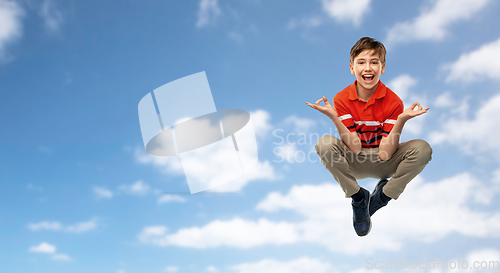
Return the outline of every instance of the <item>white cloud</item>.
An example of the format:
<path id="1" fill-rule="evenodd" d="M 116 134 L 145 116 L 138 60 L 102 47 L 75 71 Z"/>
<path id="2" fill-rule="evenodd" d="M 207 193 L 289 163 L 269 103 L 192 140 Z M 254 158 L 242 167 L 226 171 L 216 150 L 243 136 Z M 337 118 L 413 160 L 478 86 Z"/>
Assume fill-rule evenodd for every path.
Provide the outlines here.
<path id="1" fill-rule="evenodd" d="M 57 33 L 60 29 L 61 25 L 63 24 L 64 20 L 62 13 L 56 6 L 54 0 L 44 0 L 40 7 L 39 14 L 43 20 L 44 22 L 45 28 L 49 31 L 53 33 Z"/>
<path id="2" fill-rule="evenodd" d="M 216 273 L 220 271 L 214 266 L 212 265 L 208 266 L 205 268 L 205 271 L 212 273 Z"/>
<path id="3" fill-rule="evenodd" d="M 291 115 L 293 116 L 289 116 L 284 119 L 284 123 L 287 124 L 291 125 L 294 127 L 293 131 L 300 133 L 304 133 L 309 132 L 312 127 L 316 126 L 316 121 L 312 119 L 304 118 L 297 117 L 296 115 Z"/>
<path id="4" fill-rule="evenodd" d="M 497 143 L 498 141 L 497 135 L 500 134 L 500 128 L 493 125 L 500 124 L 500 115 L 498 115 L 498 105 L 500 105 L 500 93 L 487 100 L 477 111 L 474 118 L 470 119 L 465 116 L 459 118 L 452 116 L 444 120 L 440 121 L 440 130 L 433 132 L 429 135 L 429 141 L 433 144 L 438 144 L 449 143 L 457 146 L 463 151 L 468 154 L 473 155 L 479 158 L 488 156 L 495 159 L 500 160 L 500 148 Z"/>
<path id="5" fill-rule="evenodd" d="M 232 152 L 228 153 L 212 150 L 217 146 L 210 147 L 205 145 L 205 151 L 190 155 L 185 154 L 181 162 L 180 157 L 168 156 L 153 156 L 148 154 L 142 149 L 136 149 L 135 154 L 136 160 L 143 164 L 150 164 L 156 166 L 161 172 L 171 175 L 184 175 L 184 168 L 197 169 L 189 172 L 193 181 L 199 181 L 209 185 L 211 182 L 206 179 L 216 178 L 227 173 L 228 165 L 234 165 L 233 161 L 228 160 L 228 158 L 233 158 L 234 154 Z M 267 161 L 258 161 L 253 169 L 245 170 L 245 174 L 220 186 L 210 188 L 214 191 L 239 191 L 251 181 L 258 180 L 276 180 L 281 177 L 275 171 L 272 165 Z M 269 113 L 263 110 L 257 110 L 250 113 L 253 127 L 257 136 L 262 138 L 266 136 L 272 127 L 269 122 L 270 118 Z M 243 162 L 251 162 L 253 158 L 251 154 L 240 153 Z M 207 162 L 206 158 L 211 158 L 210 162 Z"/>
<path id="6" fill-rule="evenodd" d="M 440 95 L 436 98 L 434 102 L 434 106 L 441 108 L 447 108 L 452 106 L 455 105 L 455 101 L 450 92 L 444 92 L 444 93 Z"/>
<path id="7" fill-rule="evenodd" d="M 178 272 L 179 268 L 176 266 L 168 266 L 165 268 L 165 272 Z"/>
<path id="8" fill-rule="evenodd" d="M 351 273 L 378 273 L 383 272 L 378 269 L 373 268 L 367 269 L 369 268 L 358 268 L 360 269 L 356 269 L 348 272 Z M 366 266 L 370 266 L 369 264 Z M 436 273 L 438 272 L 434 272 L 432 273 Z"/>
<path id="9" fill-rule="evenodd" d="M 130 185 L 122 185 L 118 188 L 122 191 L 129 194 L 136 195 L 144 195 L 150 192 L 151 187 L 146 183 L 141 180 L 138 181 Z"/>
<path id="10" fill-rule="evenodd" d="M 481 273 L 492 272 L 500 267 L 500 252 L 498 249 L 490 248 L 480 249 L 473 250 L 466 255 L 465 257 L 461 257 L 457 259 L 442 259 L 436 260 L 435 269 L 431 270 L 427 270 L 424 272 L 437 273 L 444 273 L 463 272 L 467 269 L 467 272 L 476 273 Z"/>
<path id="11" fill-rule="evenodd" d="M 454 82 L 458 81 L 465 82 L 472 82 L 487 79 L 498 80 L 500 72 L 500 64 L 497 60 L 496 56 L 500 50 L 500 39 L 484 45 L 474 51 L 466 53 L 460 56 L 458 60 L 452 63 L 444 65 L 443 69 L 449 73 L 446 79 L 447 82 Z"/>
<path id="12" fill-rule="evenodd" d="M 290 163 L 295 162 L 303 162 L 304 156 L 305 154 L 298 150 L 295 144 L 286 144 L 284 145 L 276 146 L 273 150 L 274 154 L 277 158 L 273 161 L 277 163 L 286 162 Z"/>
<path id="13" fill-rule="evenodd" d="M 242 176 L 236 179 L 217 187 L 210 189 L 210 192 L 236 192 L 240 191 L 251 181 L 259 180 L 272 181 L 282 179 L 282 175 L 278 174 L 270 163 L 267 159 L 265 162 L 258 161 L 255 167 L 247 172 Z"/>
<path id="14" fill-rule="evenodd" d="M 137 162 L 144 164 L 150 164 L 159 168 L 160 171 L 166 174 L 175 174 L 180 175 L 184 173 L 183 169 L 182 164 L 179 157 L 169 156 L 153 156 L 146 153 L 143 148 L 139 148 L 135 150 L 134 156 Z"/>
<path id="15" fill-rule="evenodd" d="M 34 223 L 28 224 L 28 229 L 35 231 L 43 230 L 60 231 L 71 233 L 82 233 L 93 230 L 97 227 L 97 221 L 94 219 L 88 221 L 79 223 L 73 225 L 63 226 L 61 223 L 57 222 L 43 221 L 38 223 Z"/>
<path id="16" fill-rule="evenodd" d="M 426 1 L 432 3 L 432 6 L 426 6 L 421 9 L 422 11 L 419 16 L 410 21 L 397 23 L 387 32 L 386 42 L 387 46 L 397 43 L 408 42 L 416 40 L 441 40 L 447 36 L 449 27 L 453 24 L 460 21 L 472 18 L 488 4 L 491 0 L 438 0 L 434 1 Z"/>
<path id="17" fill-rule="evenodd" d="M 52 254 L 56 252 L 56 248 L 55 246 L 45 242 L 43 242 L 39 244 L 40 245 L 30 247 L 29 250 L 30 252 L 43 253 Z"/>
<path id="18" fill-rule="evenodd" d="M 177 195 L 165 194 L 166 195 L 162 195 L 157 201 L 158 204 L 173 202 L 186 202 L 186 199 L 182 197 Z"/>
<path id="19" fill-rule="evenodd" d="M 261 273 L 312 273 L 310 272 L 319 273 L 329 273 L 338 272 L 333 270 L 333 266 L 329 263 L 325 261 L 320 260 L 307 257 L 302 257 L 297 259 L 288 261 L 279 261 L 271 259 L 265 259 L 257 262 L 251 263 L 245 263 L 237 265 L 231 266 L 231 268 L 234 272 L 241 273 L 254 273 L 256 272 Z"/>
<path id="20" fill-rule="evenodd" d="M 73 225 L 68 226 L 64 228 L 64 231 L 72 233 L 82 233 L 93 230 L 97 227 L 97 224 L 95 219 L 85 222 L 83 222 Z"/>
<path id="21" fill-rule="evenodd" d="M 108 199 L 113 197 L 114 196 L 113 192 L 105 188 L 101 187 L 95 187 L 94 186 L 93 191 L 97 199 Z"/>
<path id="22" fill-rule="evenodd" d="M 163 226 L 159 226 L 145 227 L 138 236 L 139 242 L 161 246 L 176 246 L 200 249 L 219 247 L 224 246 L 240 248 L 247 248 L 269 244 L 279 245 L 297 242 L 299 235 L 293 225 L 293 224 L 281 222 L 279 223 L 271 222 L 265 219 L 261 219 L 257 221 L 249 221 L 238 218 L 226 221 L 216 220 L 202 227 L 183 228 L 174 233 L 167 234 L 168 229 Z"/>
<path id="23" fill-rule="evenodd" d="M 492 272 L 489 270 L 496 269 L 500 269 L 500 250 L 492 248 L 488 248 L 486 249 L 482 249 L 474 250 L 468 253 L 465 259 L 472 267 L 476 266 L 483 267 L 481 271 L 477 270 L 471 272 Z"/>
<path id="24" fill-rule="evenodd" d="M 413 77 L 407 74 L 403 74 L 391 80 L 387 86 L 393 91 L 404 101 L 410 97 L 410 89 L 414 87 L 417 83 L 419 81 Z"/>
<path id="25" fill-rule="evenodd" d="M 346 22 L 351 23 L 356 26 L 360 26 L 363 18 L 370 10 L 370 4 L 371 0 L 322 0 L 322 5 L 323 9 L 329 16 L 333 18 L 339 22 Z"/>
<path id="26" fill-rule="evenodd" d="M 453 233 L 475 238 L 499 238 L 500 216 L 498 212 L 471 208 L 476 204 L 489 207 L 500 192 L 500 187 L 492 187 L 480 181 L 468 172 L 435 182 L 425 182 L 419 177 L 415 178 L 407 187 L 405 191 L 397 201 L 391 201 L 388 206 L 378 212 L 372 219 L 373 227 L 369 236 L 359 238 L 352 229 L 352 212 L 349 198 L 344 198 L 344 194 L 338 185 L 333 184 L 293 186 L 287 194 L 272 192 L 263 200 L 257 204 L 256 209 L 270 213 L 286 210 L 294 212 L 302 216 L 304 220 L 297 222 L 276 222 L 262 218 L 255 221 L 238 218 L 230 220 L 214 220 L 201 227 L 182 228 L 174 232 L 168 232 L 168 228 L 164 226 L 145 227 L 137 236 L 140 242 L 160 246 L 174 246 L 201 249 L 220 247 L 249 248 L 266 245 L 284 245 L 304 242 L 323 246 L 334 252 L 353 254 L 368 254 L 378 251 L 399 251 L 407 244 L 413 241 L 428 243 L 435 242 Z M 454 194 L 442 195 L 452 187 Z M 370 190 L 375 185 L 368 185 Z M 398 215 L 397 220 L 392 215 Z"/>
<path id="27" fill-rule="evenodd" d="M 58 222 L 54 222 L 45 221 L 41 222 L 32 224 L 28 224 L 28 228 L 33 231 L 44 230 L 56 230 L 54 231 L 60 230 L 62 229 L 62 225 Z"/>
<path id="28" fill-rule="evenodd" d="M 65 254 L 56 254 L 51 257 L 51 258 L 55 260 L 64 261 L 71 261 L 72 259 L 71 257 Z"/>
<path id="29" fill-rule="evenodd" d="M 21 21 L 24 15 L 24 12 L 20 5 L 15 1 L 5 0 L 0 0 L 0 61 L 5 61 L 9 58 L 6 52 L 7 45 L 11 44 L 20 38 L 22 34 L 22 23 Z"/>
<path id="30" fill-rule="evenodd" d="M 418 84 L 418 80 L 410 75 L 406 74 L 403 74 L 395 78 L 390 81 L 387 86 L 399 96 L 403 101 L 405 109 L 409 107 L 417 100 L 425 109 L 427 107 L 425 98 L 416 93 L 412 93 L 411 90 Z M 412 134 L 413 136 L 420 135 L 423 131 L 424 126 L 427 118 L 429 114 L 427 113 L 420 116 L 413 118 L 405 123 L 403 131 Z"/>
<path id="31" fill-rule="evenodd" d="M 372 219 L 373 227 L 370 235 L 363 238 L 358 238 L 352 229 L 351 211 L 348 199 L 340 198 L 343 194 L 339 186 L 334 184 L 294 186 L 288 194 L 272 193 L 257 205 L 257 209 L 272 212 L 282 210 L 292 210 L 306 217 L 306 221 L 295 226 L 303 231 L 301 240 L 326 246 L 332 251 L 336 251 L 354 254 L 361 253 L 370 253 L 377 250 L 395 251 L 400 250 L 408 240 L 417 240 L 427 242 L 434 242 L 451 233 L 458 233 L 465 236 L 478 237 L 499 237 L 495 230 L 500 228 L 500 213 L 494 213 L 473 210 L 467 206 L 473 203 L 490 204 L 498 193 L 476 179 L 470 173 L 464 173 L 456 176 L 431 183 L 425 183 L 419 176 L 409 184 L 399 200 L 390 202 L 388 206 L 376 214 Z M 454 194 L 449 196 L 440 194 L 450 188 L 454 188 Z M 398 219 L 394 219 L 392 215 L 399 215 Z"/>
<path id="32" fill-rule="evenodd" d="M 198 17 L 198 19 L 196 25 L 199 28 L 207 26 L 215 23 L 216 19 L 220 16 L 221 12 L 220 8 L 218 6 L 217 0 L 201 0 L 199 4 Z"/>
<path id="33" fill-rule="evenodd" d="M 272 128 L 272 126 L 270 123 L 271 116 L 270 115 L 267 111 L 259 109 L 259 110 L 254 111 L 250 112 L 251 117 L 253 125 L 255 132 L 258 137 L 264 137 L 269 133 Z"/>

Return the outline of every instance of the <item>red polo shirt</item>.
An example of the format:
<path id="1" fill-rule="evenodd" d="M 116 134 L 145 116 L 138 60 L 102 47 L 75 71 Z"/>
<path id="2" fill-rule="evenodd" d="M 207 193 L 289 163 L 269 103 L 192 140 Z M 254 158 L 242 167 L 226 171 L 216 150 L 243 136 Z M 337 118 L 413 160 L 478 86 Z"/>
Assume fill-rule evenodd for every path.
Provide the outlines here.
<path id="1" fill-rule="evenodd" d="M 362 146 L 368 148 L 374 148 L 378 147 L 383 136 L 387 137 L 394 125 L 398 116 L 404 111 L 404 106 L 402 101 L 393 91 L 388 88 L 380 81 L 375 92 L 367 102 L 361 100 L 357 95 L 356 86 L 357 80 L 354 83 L 335 95 L 334 100 L 334 107 L 342 123 L 352 132 L 356 131 L 362 143 Z"/>

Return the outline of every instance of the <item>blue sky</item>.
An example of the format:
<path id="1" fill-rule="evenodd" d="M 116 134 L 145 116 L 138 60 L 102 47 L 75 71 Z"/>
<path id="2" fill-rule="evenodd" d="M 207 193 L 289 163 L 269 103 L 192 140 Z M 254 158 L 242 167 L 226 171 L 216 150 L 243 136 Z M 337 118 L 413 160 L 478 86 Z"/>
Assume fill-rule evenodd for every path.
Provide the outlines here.
<path id="1" fill-rule="evenodd" d="M 434 259 L 451 262 L 500 261 L 500 161 L 498 141 L 500 118 L 498 113 L 500 60 L 499 2 L 491 0 L 378 1 L 374 0 L 274 0 L 118 1 L 0 0 L 0 208 L 0 272 L 110 272 L 114 273 L 175 272 L 293 273 L 378 272 L 374 262 L 406 261 L 411 263 Z M 388 48 L 386 70 L 380 79 L 403 99 L 406 106 L 417 100 L 430 112 L 408 122 L 403 131 L 403 140 L 424 138 L 433 146 L 433 159 L 402 195 L 373 217 L 373 228 L 368 237 L 357 238 L 352 227 L 350 202 L 314 154 L 315 138 L 336 129 L 327 118 L 304 104 L 325 96 L 329 99 L 356 79 L 348 71 L 350 47 L 363 35 L 381 40 Z M 136 108 L 141 98 L 163 84 L 205 70 L 217 109 L 232 108 L 250 111 L 259 147 L 259 162 L 253 172 L 221 193 L 189 195 L 185 175 L 176 168 L 176 158 L 159 158 L 145 154 Z M 394 270 L 416 272 L 454 272 L 438 264 L 436 269 Z M 377 181 L 368 178 L 359 183 L 371 190 Z M 470 272 L 494 272 L 490 270 L 466 269 Z M 178 102 L 190 108 L 190 101 Z"/>

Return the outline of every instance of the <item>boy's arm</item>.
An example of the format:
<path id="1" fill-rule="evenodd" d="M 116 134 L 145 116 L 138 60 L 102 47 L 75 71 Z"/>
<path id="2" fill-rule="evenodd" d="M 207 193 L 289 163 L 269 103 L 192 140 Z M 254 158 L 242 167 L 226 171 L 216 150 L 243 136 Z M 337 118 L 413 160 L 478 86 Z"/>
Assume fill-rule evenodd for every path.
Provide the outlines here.
<path id="1" fill-rule="evenodd" d="M 338 116 L 335 117 L 337 118 L 331 118 L 331 119 L 335 125 L 338 131 L 342 141 L 346 144 L 353 153 L 357 155 L 361 152 L 362 148 L 361 142 L 357 133 L 358 132 L 350 132 L 347 128 L 342 122 Z"/>
<path id="2" fill-rule="evenodd" d="M 399 142 L 403 127 L 408 120 L 412 118 L 426 113 L 429 108 L 424 109 L 417 101 L 414 104 L 399 115 L 391 131 L 387 137 L 383 137 L 379 146 L 379 156 L 381 160 L 389 160 L 399 146 Z M 413 110 L 417 107 L 418 105 L 418 110 Z"/>
<path id="3" fill-rule="evenodd" d="M 313 104 L 306 102 L 307 105 L 319 111 L 327 116 L 332 120 L 338 131 L 342 141 L 347 145 L 352 152 L 356 154 L 360 153 L 362 147 L 361 142 L 356 132 L 350 132 L 340 119 L 336 110 L 328 101 L 325 96 L 324 98 L 318 100 L 315 104 Z M 324 101 L 325 105 L 324 106 L 320 105 L 320 101 Z"/>

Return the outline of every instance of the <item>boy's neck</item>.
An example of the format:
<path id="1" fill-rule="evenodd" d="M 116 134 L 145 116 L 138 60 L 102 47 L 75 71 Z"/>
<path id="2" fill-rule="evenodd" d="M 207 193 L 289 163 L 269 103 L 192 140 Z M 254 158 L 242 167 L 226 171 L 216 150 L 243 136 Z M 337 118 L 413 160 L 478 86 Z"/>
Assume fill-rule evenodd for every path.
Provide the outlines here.
<path id="1" fill-rule="evenodd" d="M 358 97 L 361 100 L 367 102 L 375 92 L 377 90 L 378 86 L 379 83 L 378 82 L 376 86 L 371 89 L 365 89 L 365 88 L 360 85 L 362 84 L 357 83 L 356 85 L 356 89 Z"/>

